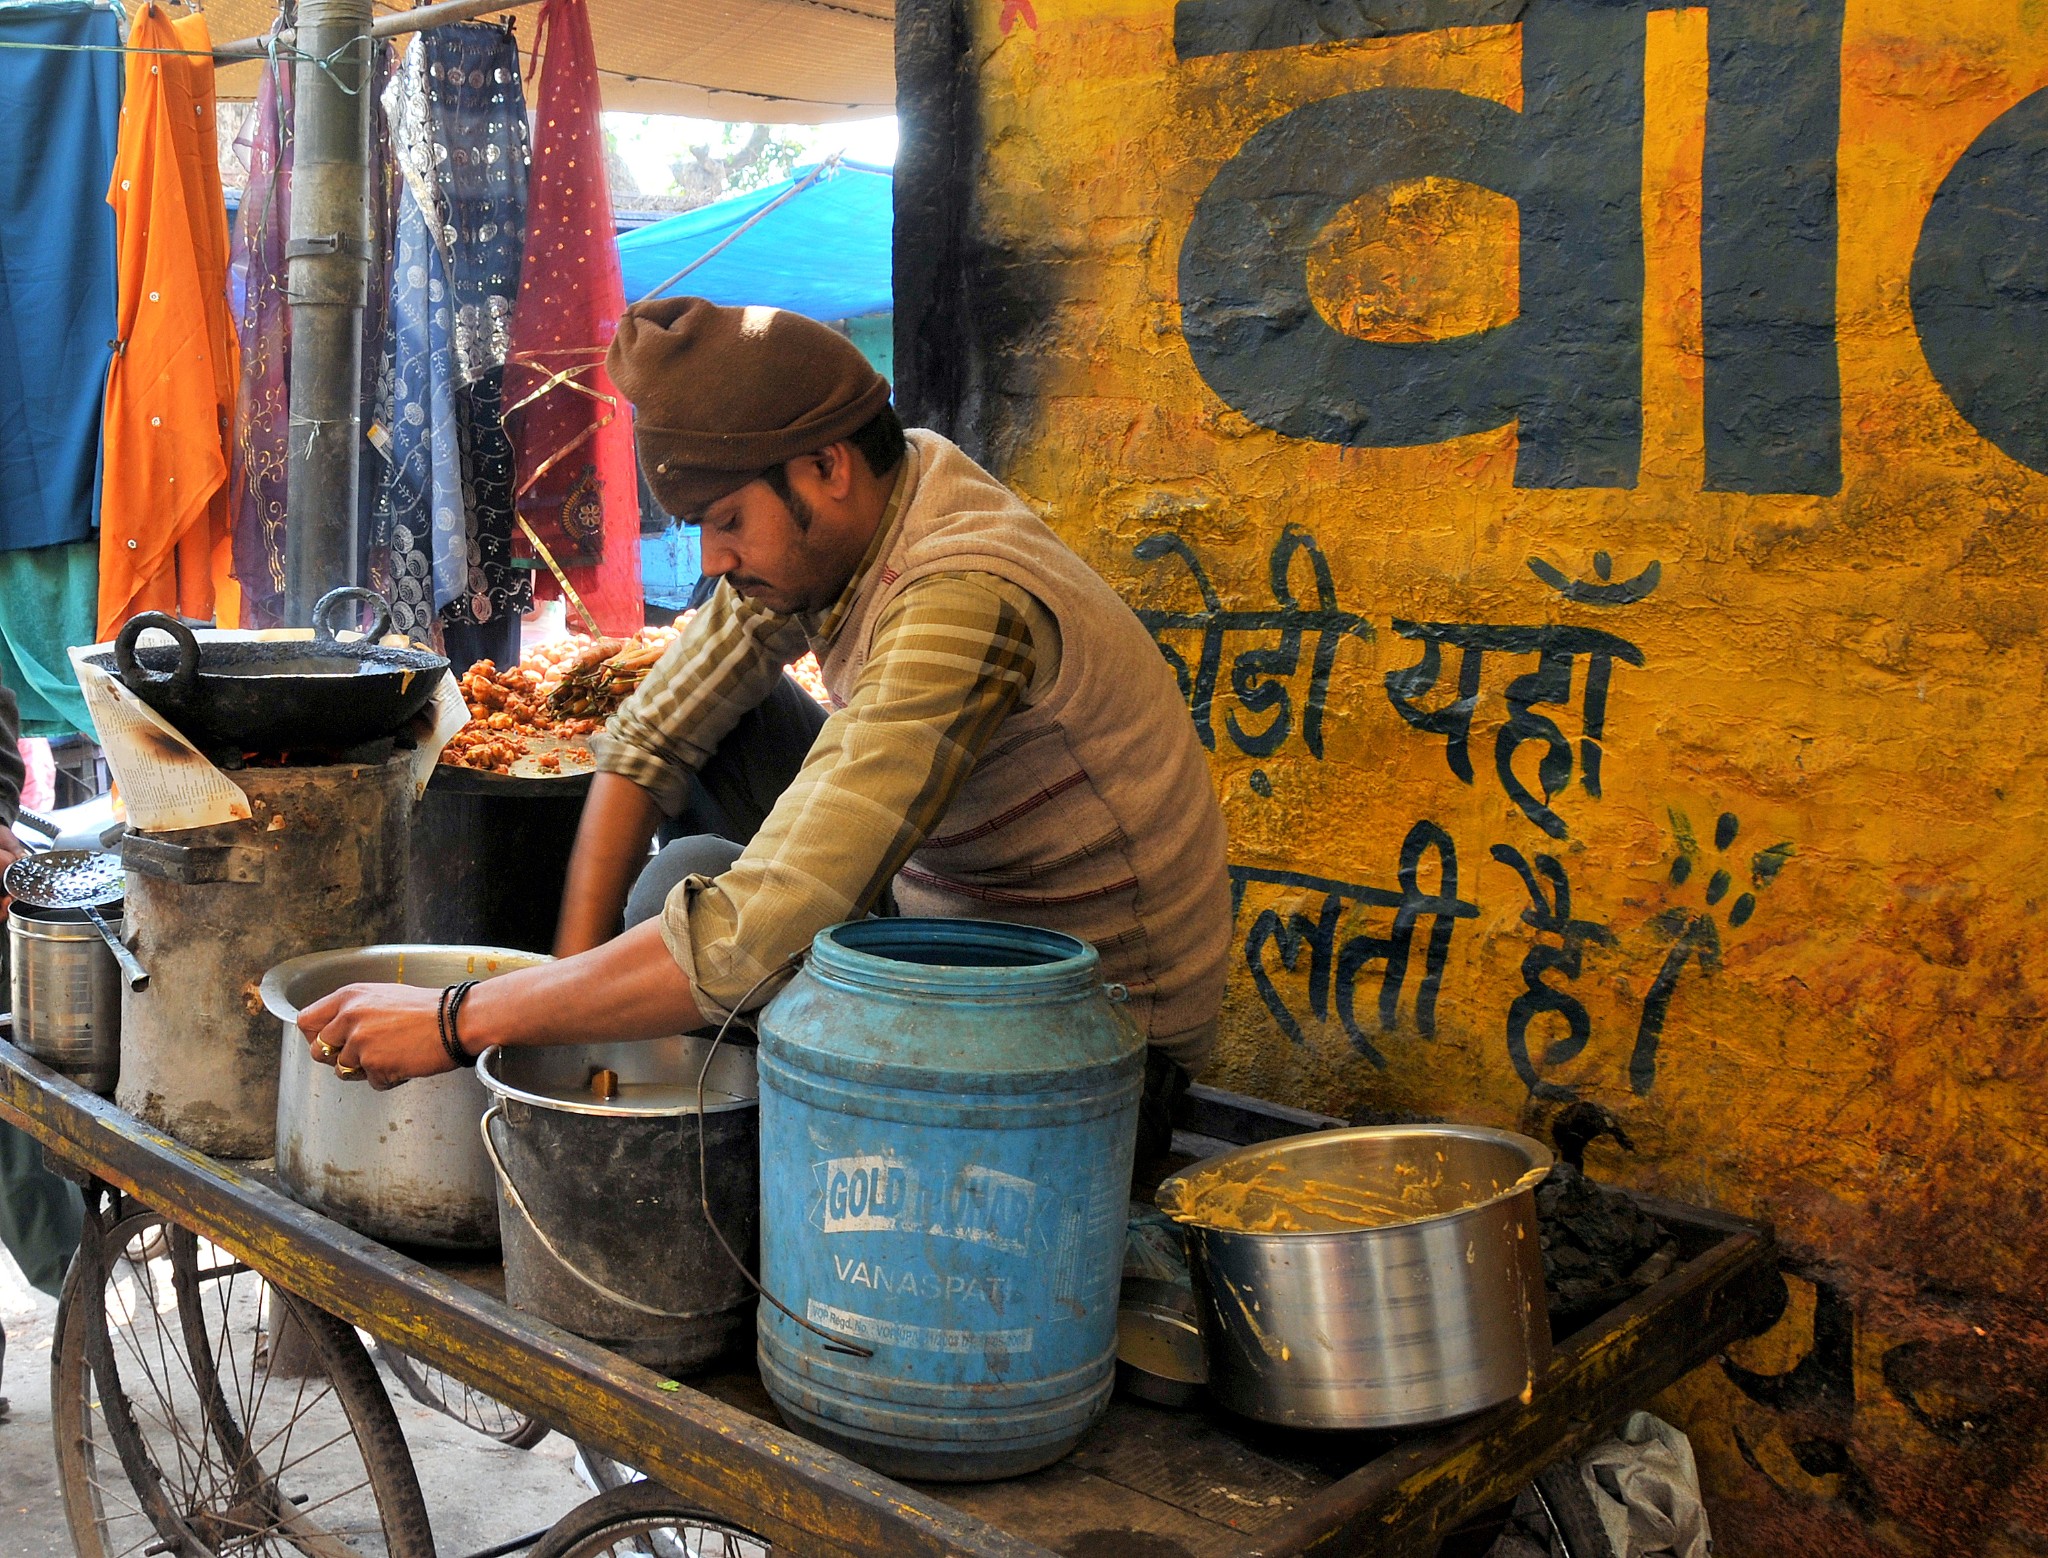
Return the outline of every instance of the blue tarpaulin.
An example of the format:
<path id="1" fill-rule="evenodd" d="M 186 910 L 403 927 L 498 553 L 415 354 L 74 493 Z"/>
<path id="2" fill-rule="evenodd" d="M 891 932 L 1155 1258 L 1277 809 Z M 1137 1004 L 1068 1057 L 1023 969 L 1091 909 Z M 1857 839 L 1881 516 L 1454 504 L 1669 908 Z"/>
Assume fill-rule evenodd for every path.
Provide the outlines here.
<path id="1" fill-rule="evenodd" d="M 700 295 L 721 304 L 777 306 L 829 322 L 892 311 L 892 178 L 889 170 L 844 162 L 741 234 L 738 239 L 670 289 L 673 295 Z M 790 179 L 637 229 L 619 239 L 625 296 L 632 303 L 740 229 L 747 220 L 793 189 L 811 169 L 798 168 Z"/>

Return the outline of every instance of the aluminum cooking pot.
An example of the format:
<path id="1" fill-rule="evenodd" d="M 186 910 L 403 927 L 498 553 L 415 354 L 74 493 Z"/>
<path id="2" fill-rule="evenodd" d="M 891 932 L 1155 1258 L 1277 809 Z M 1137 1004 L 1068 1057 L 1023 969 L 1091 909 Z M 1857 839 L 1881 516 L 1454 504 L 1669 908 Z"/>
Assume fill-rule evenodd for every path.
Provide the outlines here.
<path id="1" fill-rule="evenodd" d="M 300 1009 L 351 982 L 386 982 L 434 988 L 548 962 L 541 954 L 490 947 L 387 944 L 309 954 L 272 967 L 260 985 L 265 1007 L 284 1024 L 276 1130 L 276 1173 L 294 1199 L 378 1240 L 453 1249 L 491 1249 L 499 1243 L 495 1179 L 478 1130 L 489 1099 L 474 1070 L 453 1071 L 380 1092 L 359 1081 L 344 1081 L 312 1058 L 296 1022 Z"/>
<path id="2" fill-rule="evenodd" d="M 182 622 L 158 611 L 139 614 L 124 627 L 111 653 L 86 657 L 96 668 L 113 669 L 121 681 L 202 750 L 268 752 L 311 749 L 336 752 L 394 734 L 427 705 L 449 663 L 444 657 L 420 650 L 383 647 L 376 642 L 390 627 L 389 607 L 374 591 L 349 587 L 329 591 L 313 608 L 313 640 L 200 642 Z M 331 621 L 334 609 L 353 600 L 373 604 L 376 616 L 362 641 L 338 642 Z M 169 633 L 174 645 L 138 647 L 140 633 L 153 628 Z"/>
<path id="3" fill-rule="evenodd" d="M 1157 1205 L 1185 1226 L 1212 1396 L 1234 1411 L 1267 1423 L 1322 1429 L 1401 1428 L 1455 1419 L 1522 1395 L 1548 1363 L 1550 1348 L 1534 1190 L 1554 1162 L 1550 1150 L 1522 1135 L 1455 1124 L 1338 1129 L 1251 1146 L 1196 1165 L 1160 1185 Z"/>

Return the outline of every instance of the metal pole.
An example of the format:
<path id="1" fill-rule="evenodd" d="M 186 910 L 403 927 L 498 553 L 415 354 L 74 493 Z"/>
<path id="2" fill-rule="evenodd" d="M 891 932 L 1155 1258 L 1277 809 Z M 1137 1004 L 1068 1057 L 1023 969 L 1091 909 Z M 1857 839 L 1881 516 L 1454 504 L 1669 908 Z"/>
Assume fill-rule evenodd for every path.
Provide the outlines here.
<path id="1" fill-rule="evenodd" d="M 293 180 L 287 270 L 292 352 L 290 379 L 287 486 L 287 621 L 307 626 L 314 601 L 331 588 L 356 582 L 362 325 L 369 275 L 369 148 L 372 117 L 370 59 L 371 0 L 301 0 L 298 11 Z"/>

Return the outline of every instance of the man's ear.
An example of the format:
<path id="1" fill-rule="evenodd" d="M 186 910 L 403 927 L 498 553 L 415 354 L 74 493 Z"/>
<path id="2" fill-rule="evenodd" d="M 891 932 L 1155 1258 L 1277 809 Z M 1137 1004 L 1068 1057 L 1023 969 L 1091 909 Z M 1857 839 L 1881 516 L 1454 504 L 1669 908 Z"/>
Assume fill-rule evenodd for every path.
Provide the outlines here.
<path id="1" fill-rule="evenodd" d="M 816 472 L 828 495 L 835 500 L 844 500 L 851 494 L 855 481 L 854 462 L 859 456 L 849 441 L 840 441 L 820 450 L 812 457 L 817 461 Z"/>

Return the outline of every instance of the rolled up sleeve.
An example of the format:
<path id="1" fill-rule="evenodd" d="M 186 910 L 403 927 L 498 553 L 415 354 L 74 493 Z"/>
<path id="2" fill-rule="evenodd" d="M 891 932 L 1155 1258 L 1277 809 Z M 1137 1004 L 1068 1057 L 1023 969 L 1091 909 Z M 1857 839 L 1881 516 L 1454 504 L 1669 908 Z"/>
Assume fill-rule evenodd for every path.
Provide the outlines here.
<path id="1" fill-rule="evenodd" d="M 773 993 L 767 977 L 826 926 L 867 913 L 910 855 L 941 819 L 996 730 L 1032 685 L 1035 667 L 1032 621 L 1050 631 L 1050 619 L 1027 592 L 986 574 L 935 575 L 907 587 L 878 623 L 868 659 L 845 707 L 828 718 L 801 771 L 734 866 L 716 879 L 693 877 L 678 885 L 664 905 L 664 939 L 695 988 L 700 1009 L 714 1022 Z"/>
<path id="2" fill-rule="evenodd" d="M 19 750 L 19 720 L 16 694 L 0 685 L 0 826 L 9 827 L 16 821 L 26 775 L 26 767 Z"/>

